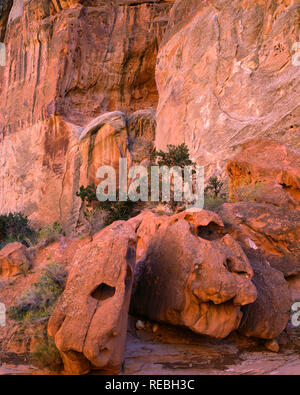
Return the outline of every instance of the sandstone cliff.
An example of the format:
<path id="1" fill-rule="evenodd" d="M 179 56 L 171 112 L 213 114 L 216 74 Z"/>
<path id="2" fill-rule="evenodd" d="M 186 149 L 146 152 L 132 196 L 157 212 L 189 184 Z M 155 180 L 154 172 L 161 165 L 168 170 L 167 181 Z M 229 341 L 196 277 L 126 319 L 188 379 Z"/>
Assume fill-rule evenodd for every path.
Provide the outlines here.
<path id="1" fill-rule="evenodd" d="M 299 123 L 300 67 L 295 67 L 292 62 L 294 44 L 299 41 L 299 2 L 292 0 L 261 1 L 251 0 L 222 1 L 218 0 L 201 1 L 195 0 L 183 1 L 176 1 L 171 13 L 168 27 L 158 55 L 156 74 L 159 93 L 159 102 L 157 112 L 157 130 L 156 145 L 160 148 L 165 148 L 166 144 L 186 141 L 195 160 L 207 167 L 207 172 L 223 173 L 226 161 L 239 150 L 240 144 L 257 137 L 270 137 L 275 140 L 291 145 L 299 155 Z"/>
<path id="2" fill-rule="evenodd" d="M 0 41 L 6 45 L 6 66 L 0 68 L 0 212 L 22 211 L 36 227 L 59 221 L 68 236 L 53 245 L 27 248 L 19 243 L 8 244 L 0 253 L 1 298 L 9 306 L 41 275 L 45 262 L 55 258 L 69 273 L 65 289 L 54 310 L 43 322 L 44 330 L 52 313 L 47 332 L 54 338 L 68 373 L 86 373 L 93 369 L 119 370 L 123 362 L 128 313 L 131 297 L 131 313 L 149 320 L 147 324 L 140 321 L 131 332 L 138 339 L 136 331 L 151 326 L 153 334 L 166 324 L 191 330 L 197 334 L 223 339 L 230 335 L 262 339 L 268 349 L 277 352 L 289 320 L 292 301 L 299 301 L 300 289 L 300 161 L 300 67 L 294 62 L 295 44 L 300 42 L 300 4 L 292 0 L 0 0 Z M 187 143 L 193 161 L 205 166 L 206 176 L 217 175 L 229 179 L 230 201 L 216 209 L 217 213 L 203 210 L 199 213 L 180 212 L 171 216 L 152 208 L 127 222 L 115 222 L 95 235 L 92 241 L 76 236 L 83 202 L 75 195 L 80 186 L 97 182 L 97 169 L 104 164 L 118 169 L 119 158 L 127 158 L 130 164 L 147 164 L 154 148 L 165 149 L 168 144 Z M 0 344 L 13 345 L 14 324 L 10 319 Z M 181 341 L 187 341 L 192 333 L 180 332 Z M 36 339 L 29 336 L 26 352 Z"/>
<path id="3" fill-rule="evenodd" d="M 26 212 L 34 222 L 47 223 L 57 220 L 67 226 L 78 218 L 78 202 L 74 201 L 74 194 L 78 189 L 81 162 L 86 160 L 79 155 L 79 135 L 92 120 L 105 113 L 113 111 L 123 111 L 125 125 L 128 118 L 137 119 L 131 115 L 139 110 L 155 109 L 159 100 L 155 80 L 155 69 L 157 52 L 165 30 L 172 1 L 102 1 L 98 0 L 46 1 L 33 0 L 29 1 L 16 0 L 8 18 L 9 2 L 5 2 L 1 9 L 1 32 L 7 48 L 7 65 L 0 69 L 0 86 L 1 90 L 0 107 L 1 153 L 0 166 L 1 170 L 0 203 L 2 213 L 14 210 Z M 133 123 L 128 121 L 129 134 L 142 136 L 141 123 L 136 122 L 136 129 L 132 130 Z M 127 139 L 122 143 L 127 144 Z"/>
<path id="4" fill-rule="evenodd" d="M 292 65 L 293 45 L 299 41 L 299 4 L 294 1 L 205 1 L 191 0 L 163 1 L 93 0 L 45 1 L 4 0 L 0 4 L 0 35 L 7 48 L 7 65 L 0 69 L 0 151 L 0 204 L 2 212 L 23 211 L 36 223 L 44 224 L 58 220 L 68 229 L 73 229 L 78 219 L 80 201 L 73 197 L 81 182 L 95 180 L 95 168 L 103 163 L 117 166 L 119 157 L 128 157 L 135 163 L 145 160 L 152 149 L 154 139 L 157 148 L 165 148 L 168 143 L 178 144 L 185 141 L 198 164 L 205 165 L 207 176 L 213 173 L 224 174 L 227 160 L 240 151 L 242 143 L 258 137 L 267 137 L 287 145 L 299 156 L 299 68 Z M 117 145 L 113 149 L 116 130 L 108 126 L 112 137 L 103 132 L 104 123 L 90 133 L 91 137 L 98 135 L 94 153 L 98 160 L 92 164 L 90 173 L 86 173 L 86 150 L 80 147 L 81 135 L 100 116 L 116 111 L 122 112 L 124 133 L 119 136 Z"/>

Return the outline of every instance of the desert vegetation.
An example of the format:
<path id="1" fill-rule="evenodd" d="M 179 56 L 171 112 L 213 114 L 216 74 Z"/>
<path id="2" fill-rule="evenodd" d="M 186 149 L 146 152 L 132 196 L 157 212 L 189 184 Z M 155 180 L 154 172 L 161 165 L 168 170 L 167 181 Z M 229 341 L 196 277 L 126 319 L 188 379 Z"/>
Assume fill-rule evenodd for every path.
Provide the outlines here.
<path id="1" fill-rule="evenodd" d="M 38 243 L 42 243 L 46 245 L 52 243 L 56 241 L 60 238 L 61 235 L 65 235 L 65 234 L 60 223 L 56 221 L 56 223 L 55 221 L 51 227 L 51 225 L 47 225 L 43 227 L 40 227 L 37 234 L 37 238 L 36 238 Z"/>
<path id="2" fill-rule="evenodd" d="M 54 309 L 58 299 L 64 290 L 67 274 L 63 265 L 59 263 L 51 263 L 46 266 L 41 276 L 37 282 L 31 285 L 31 287 L 22 293 L 15 303 L 8 311 L 8 315 L 10 319 L 16 322 L 16 329 L 13 335 L 15 339 L 20 339 L 23 343 L 27 338 L 29 343 L 35 338 L 35 344 L 30 353 L 30 360 L 36 367 L 49 369 L 53 371 L 59 371 L 62 366 L 61 358 L 59 353 L 52 338 L 48 337 L 47 332 L 47 327 L 48 321 Z"/>
<path id="3" fill-rule="evenodd" d="M 27 246 L 27 247 L 36 241 L 36 232 L 30 227 L 28 217 L 19 211 L 15 213 L 11 213 L 4 215 L 0 215 L 0 248 L 3 248 L 6 244 L 17 241 Z"/>
<path id="4" fill-rule="evenodd" d="M 30 288 L 22 293 L 15 303 L 15 305 L 10 308 L 8 312 L 10 318 L 17 321 L 26 322 L 32 322 L 41 318 L 49 318 L 52 313 L 56 303 L 64 288 L 67 274 L 63 266 L 59 263 L 52 263 L 47 265 L 42 275 L 37 282 L 33 284 Z"/>
<path id="5" fill-rule="evenodd" d="M 54 340 L 45 333 L 40 342 L 36 346 L 32 352 L 31 351 L 30 359 L 34 365 L 42 369 L 48 369 L 54 372 L 58 372 L 63 368 L 63 363 L 59 352 L 54 342 Z"/>
<path id="6" fill-rule="evenodd" d="M 204 203 L 204 208 L 207 210 L 217 212 L 220 207 L 221 207 L 223 203 L 229 201 L 228 195 L 228 191 L 226 187 L 224 182 L 220 178 L 216 176 L 213 176 L 209 178 L 209 179 L 204 191 L 205 196 Z"/>

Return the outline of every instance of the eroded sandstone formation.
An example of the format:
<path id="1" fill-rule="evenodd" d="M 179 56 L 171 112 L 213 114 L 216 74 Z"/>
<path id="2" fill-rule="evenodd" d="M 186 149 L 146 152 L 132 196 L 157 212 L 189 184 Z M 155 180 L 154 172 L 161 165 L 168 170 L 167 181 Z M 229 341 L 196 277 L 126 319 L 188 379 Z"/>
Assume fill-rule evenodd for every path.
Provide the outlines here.
<path id="1" fill-rule="evenodd" d="M 250 248 L 254 250 L 260 251 L 262 255 L 266 257 L 271 266 L 283 273 L 286 278 L 300 274 L 300 214 L 298 210 L 289 210 L 268 204 L 242 202 L 234 204 L 224 204 L 220 213 L 221 217 L 227 225 L 227 231 L 246 248 Z"/>
<path id="2" fill-rule="evenodd" d="M 1 212 L 21 211 L 27 214 L 35 224 L 49 224 L 57 220 L 67 229 L 73 228 L 78 218 L 80 202 L 74 197 L 82 177 L 80 167 L 88 158 L 79 156 L 79 135 L 94 120 L 108 112 L 121 111 L 128 120 L 128 138 L 132 147 L 137 149 L 137 154 L 132 154 L 132 160 L 146 159 L 145 150 L 151 150 L 155 123 L 152 116 L 150 129 L 149 122 L 138 121 L 143 115 L 133 115 L 137 111 L 143 111 L 153 113 L 158 101 L 158 94 L 155 81 L 155 70 L 157 51 L 167 24 L 172 1 L 139 1 L 133 2 L 126 0 L 103 1 L 97 0 L 47 1 L 34 0 L 30 1 L 15 0 L 8 19 L 8 1 L 4 2 L 5 7 L 0 9 L 1 32 L 5 30 L 7 61 L 6 67 L 0 69 L 0 142 L 1 150 L 0 167 L 1 171 L 0 198 Z M 146 148 L 140 152 L 132 136 L 137 136 Z M 151 142 L 144 138 L 151 128 Z M 106 151 L 99 155 L 115 155 Z"/>
<path id="3" fill-rule="evenodd" d="M 74 232 L 80 218 L 81 202 L 76 193 L 81 185 L 97 184 L 97 169 L 104 165 L 113 166 L 118 172 L 119 158 L 126 158 L 129 164 L 148 164 L 154 147 L 165 149 L 167 144 L 187 143 L 193 160 L 206 167 L 206 175 L 228 173 L 231 203 L 224 204 L 218 212 L 183 213 L 170 216 L 145 212 L 127 222 L 117 222 L 99 233 L 75 253 L 65 291 L 59 301 L 49 324 L 49 331 L 62 355 L 66 372 L 84 374 L 95 368 L 116 372 L 122 364 L 134 268 L 137 260 L 131 308 L 132 312 L 154 321 L 185 327 L 197 333 L 223 339 L 236 329 L 246 336 L 270 340 L 276 339 L 287 326 L 291 304 L 300 294 L 300 205 L 299 120 L 300 68 L 292 64 L 294 43 L 299 42 L 299 3 L 293 0 L 258 1 L 252 0 L 175 0 L 0 0 L 0 40 L 6 44 L 7 65 L 0 69 L 0 212 L 23 211 L 35 225 L 50 224 L 58 220 L 66 231 Z M 24 246 L 14 242 L 0 252 L 0 278 L 22 274 L 32 264 Z M 278 344 L 270 342 L 269 347 L 277 350 Z"/>
<path id="4" fill-rule="evenodd" d="M 249 337 L 254 337 L 264 339 L 276 339 L 286 329 L 290 316 L 291 298 L 288 283 L 281 272 L 271 267 L 267 259 L 257 251 L 247 249 L 247 255 L 254 271 L 254 275 L 253 282 L 257 290 L 258 296 L 256 300 L 253 304 L 245 306 L 242 310 L 243 316 L 239 331 Z"/>
<path id="5" fill-rule="evenodd" d="M 137 228 L 138 244 L 137 255 L 143 258 L 137 263 L 136 277 L 131 306 L 131 311 L 135 314 L 145 316 L 153 320 L 186 327 L 199 334 L 203 334 L 218 338 L 225 338 L 234 330 L 239 327 L 242 316 L 240 307 L 254 302 L 257 296 L 256 289 L 252 283 L 253 271 L 247 258 L 240 246 L 230 235 L 223 235 L 223 224 L 220 218 L 214 213 L 203 211 L 199 213 L 190 214 L 185 212 L 181 214 L 169 217 L 141 216 L 141 222 Z"/>
<path id="6" fill-rule="evenodd" d="M 77 374 L 86 374 L 92 369 L 105 370 L 109 372 L 118 372 L 123 362 L 129 305 L 136 257 L 136 235 L 132 226 L 128 223 L 118 221 L 100 232 L 95 236 L 93 242 L 87 244 L 78 250 L 73 258 L 65 290 L 58 302 L 57 306 L 49 322 L 48 331 L 53 338 L 62 356 L 65 369 L 68 373 Z"/>
<path id="7" fill-rule="evenodd" d="M 147 162 L 155 141 L 157 148 L 165 148 L 168 143 L 180 144 L 184 141 L 188 144 L 193 158 L 200 164 L 206 165 L 206 176 L 216 172 L 224 175 L 227 161 L 239 152 L 243 153 L 241 144 L 258 137 L 269 138 L 282 144 L 299 156 L 299 68 L 292 64 L 293 46 L 299 39 L 299 4 L 293 0 L 269 2 L 245 1 L 151 0 L 144 1 L 114 0 L 83 0 L 47 1 L 3 0 L 0 4 L 0 34 L 7 47 L 7 66 L 0 69 L 0 144 L 1 148 L 0 169 L 0 203 L 2 212 L 23 211 L 36 224 L 48 224 L 57 220 L 68 230 L 74 230 L 79 217 L 80 201 L 74 196 L 82 181 L 95 180 L 95 165 L 108 163 L 115 166 L 119 153 L 129 157 L 134 164 Z M 93 141 L 96 133 L 103 134 L 103 141 L 98 135 L 94 152 L 98 159 L 89 167 L 81 135 L 101 117 L 114 112 L 121 112 L 125 126 L 120 147 L 107 136 L 109 126 L 88 133 Z M 282 202 L 289 186 L 275 187 L 269 184 L 270 198 L 276 196 Z M 294 195 L 286 205 L 293 204 Z"/>

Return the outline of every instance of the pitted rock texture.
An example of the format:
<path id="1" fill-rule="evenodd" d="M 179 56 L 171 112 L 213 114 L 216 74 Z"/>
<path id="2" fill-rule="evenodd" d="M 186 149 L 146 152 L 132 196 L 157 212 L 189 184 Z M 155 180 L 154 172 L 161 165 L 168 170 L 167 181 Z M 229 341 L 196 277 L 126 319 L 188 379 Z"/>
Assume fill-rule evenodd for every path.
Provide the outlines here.
<path id="1" fill-rule="evenodd" d="M 136 276 L 131 305 L 131 312 L 137 315 L 145 316 L 153 320 L 186 327 L 199 334 L 203 334 L 218 338 L 225 338 L 234 330 L 238 328 L 242 317 L 240 307 L 254 302 L 257 296 L 256 289 L 252 283 L 253 271 L 246 256 L 238 243 L 233 240 L 231 236 L 222 234 L 223 224 L 219 217 L 213 213 L 203 211 L 193 214 L 185 212 L 171 217 L 153 217 L 147 213 L 144 217 L 140 216 L 141 223 L 137 225 L 138 246 L 137 253 L 141 259 L 137 264 Z"/>
<path id="2" fill-rule="evenodd" d="M 192 157 L 200 164 L 207 166 L 207 175 L 216 172 L 223 174 L 227 160 L 237 153 L 240 144 L 257 137 L 267 137 L 292 145 L 299 155 L 300 79 L 300 67 L 295 67 L 292 63 L 294 43 L 299 42 L 299 2 L 292 0 L 258 1 L 182 0 L 178 0 L 172 9 L 168 26 L 157 60 L 156 76 L 159 93 L 159 102 L 157 112 L 157 125 L 156 144 L 158 149 L 165 149 L 167 144 L 179 144 L 185 141 L 189 147 Z"/>
<path id="3" fill-rule="evenodd" d="M 87 374 L 91 369 L 104 370 L 117 373 L 121 367 L 123 361 L 127 327 L 128 312 L 136 257 L 136 237 L 133 226 L 124 222 L 118 221 L 97 234 L 92 242 L 87 244 L 76 252 L 72 262 L 65 290 L 58 302 L 55 310 L 49 321 L 48 332 L 54 339 L 63 359 L 65 370 L 72 374 Z"/>

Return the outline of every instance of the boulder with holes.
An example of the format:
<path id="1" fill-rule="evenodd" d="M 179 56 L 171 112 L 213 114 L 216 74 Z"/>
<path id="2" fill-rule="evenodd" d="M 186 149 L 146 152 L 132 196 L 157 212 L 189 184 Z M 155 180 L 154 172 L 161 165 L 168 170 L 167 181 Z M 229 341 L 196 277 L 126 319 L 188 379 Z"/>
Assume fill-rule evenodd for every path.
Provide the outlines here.
<path id="1" fill-rule="evenodd" d="M 238 328 L 242 319 L 241 306 L 255 302 L 257 295 L 257 291 L 251 280 L 253 276 L 253 271 L 245 254 L 237 242 L 229 235 L 223 232 L 224 224 L 217 214 L 204 211 L 197 213 L 184 212 L 170 217 L 160 217 L 147 214 L 142 214 L 137 230 L 138 242 L 138 256 L 142 258 L 137 264 L 131 307 L 132 313 L 145 316 L 153 320 L 170 324 L 184 326 L 199 334 L 203 334 L 218 338 L 225 338 L 232 331 Z"/>
<path id="2" fill-rule="evenodd" d="M 127 325 L 127 320 L 136 255 L 136 235 L 132 225 L 122 221 L 118 221 L 98 233 L 92 242 L 84 246 L 75 254 L 65 289 L 49 322 L 48 331 L 49 335 L 53 337 L 56 345 L 62 356 L 66 372 L 70 374 L 86 374 L 92 369 L 103 370 L 113 373 L 118 372 L 123 362 Z"/>

